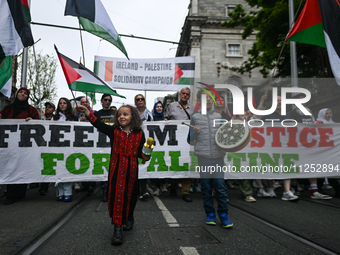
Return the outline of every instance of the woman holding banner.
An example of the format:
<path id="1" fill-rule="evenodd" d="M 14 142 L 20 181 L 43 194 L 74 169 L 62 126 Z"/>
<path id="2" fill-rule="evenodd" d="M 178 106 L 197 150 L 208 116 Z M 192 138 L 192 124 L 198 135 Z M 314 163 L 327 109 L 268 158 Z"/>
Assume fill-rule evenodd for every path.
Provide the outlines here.
<path id="1" fill-rule="evenodd" d="M 153 117 L 151 112 L 147 109 L 146 108 L 146 104 L 145 97 L 141 94 L 139 94 L 135 96 L 135 105 L 139 113 L 140 117 L 142 120 L 143 121 L 153 121 Z M 141 179 L 139 180 L 140 192 L 139 199 L 143 201 L 146 201 L 150 196 L 147 190 L 147 183 L 148 179 Z"/>
<path id="2" fill-rule="evenodd" d="M 70 101 L 66 98 L 63 97 L 59 99 L 59 100 L 55 116 L 51 120 L 58 121 L 76 121 L 79 119 L 73 114 L 73 110 Z M 62 182 L 57 184 L 57 201 L 71 202 L 72 200 L 72 182 Z"/>
<path id="3" fill-rule="evenodd" d="M 23 87 L 18 90 L 14 102 L 5 106 L 0 112 L 0 119 L 24 119 L 27 121 L 33 119 L 39 119 L 39 114 L 36 108 L 35 108 L 28 103 L 29 96 L 30 92 L 27 88 Z M 8 185 L 7 184 L 6 200 L 4 201 L 4 205 L 8 205 L 12 204 L 16 202 L 20 199 L 25 197 L 27 188 L 27 184 L 12 184 Z"/>
<path id="4" fill-rule="evenodd" d="M 319 111 L 317 120 L 316 120 L 315 124 L 330 124 L 335 123 L 332 119 L 332 113 L 331 109 L 328 108 L 324 108 Z M 340 185 L 337 179 L 328 179 L 329 184 L 332 186 L 335 191 L 335 193 L 334 197 L 340 198 Z M 319 178 L 317 181 L 317 186 L 318 190 L 322 191 L 323 184 L 324 180 L 324 178 Z M 312 188 L 311 194 L 312 192 L 311 197 L 315 191 Z"/>

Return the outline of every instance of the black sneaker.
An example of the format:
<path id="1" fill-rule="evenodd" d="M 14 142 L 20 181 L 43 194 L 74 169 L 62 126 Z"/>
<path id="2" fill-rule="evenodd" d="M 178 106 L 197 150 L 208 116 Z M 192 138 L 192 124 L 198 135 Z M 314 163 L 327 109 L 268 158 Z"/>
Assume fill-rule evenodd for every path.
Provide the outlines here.
<path id="1" fill-rule="evenodd" d="M 190 194 L 184 194 L 182 197 L 183 200 L 187 202 L 193 202 L 193 200 Z"/>

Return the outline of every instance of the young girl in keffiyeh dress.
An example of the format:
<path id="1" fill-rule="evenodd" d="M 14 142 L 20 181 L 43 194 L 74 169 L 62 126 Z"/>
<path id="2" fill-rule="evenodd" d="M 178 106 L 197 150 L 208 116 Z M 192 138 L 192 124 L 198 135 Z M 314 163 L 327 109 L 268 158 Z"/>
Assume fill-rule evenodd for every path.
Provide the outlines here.
<path id="1" fill-rule="evenodd" d="M 122 231 L 132 230 L 134 221 L 133 214 L 139 193 L 138 184 L 138 158 L 149 160 L 151 156 L 143 155 L 142 150 L 145 140 L 145 136 L 141 127 L 143 123 L 136 108 L 128 105 L 124 105 L 115 113 L 114 120 L 114 125 L 110 126 L 103 123 L 98 119 L 85 107 L 78 105 L 77 110 L 85 113 L 92 125 L 102 132 L 109 136 L 111 143 L 111 154 L 109 172 L 109 195 L 108 200 L 109 214 L 112 219 L 112 224 L 114 224 L 114 232 L 112 240 L 113 245 L 122 243 L 123 236 Z"/>

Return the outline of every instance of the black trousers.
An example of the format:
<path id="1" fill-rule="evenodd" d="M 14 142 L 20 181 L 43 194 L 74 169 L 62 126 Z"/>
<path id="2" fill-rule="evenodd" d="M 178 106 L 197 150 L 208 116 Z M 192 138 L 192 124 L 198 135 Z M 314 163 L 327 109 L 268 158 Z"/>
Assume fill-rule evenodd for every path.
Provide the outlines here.
<path id="1" fill-rule="evenodd" d="M 7 187 L 6 197 L 9 198 L 22 198 L 26 196 L 27 184 L 8 184 Z"/>

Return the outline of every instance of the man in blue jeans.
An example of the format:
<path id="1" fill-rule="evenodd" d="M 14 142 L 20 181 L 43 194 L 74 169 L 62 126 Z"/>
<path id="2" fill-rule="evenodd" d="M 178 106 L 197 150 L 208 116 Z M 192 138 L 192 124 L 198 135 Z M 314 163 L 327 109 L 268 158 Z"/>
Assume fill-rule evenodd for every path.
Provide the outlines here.
<path id="1" fill-rule="evenodd" d="M 206 115 L 201 114 L 201 111 L 193 115 L 190 122 L 191 126 L 189 130 L 188 141 L 191 145 L 194 145 L 194 153 L 198 158 L 198 167 L 200 171 L 202 194 L 205 212 L 206 212 L 206 224 L 211 225 L 216 225 L 216 214 L 214 206 L 213 189 L 215 190 L 215 195 L 218 205 L 217 212 L 224 228 L 229 228 L 233 226 L 233 224 L 228 217 L 228 207 L 227 202 L 228 198 L 227 189 L 224 179 L 224 173 L 223 171 L 225 152 L 219 148 L 215 141 L 215 135 L 220 125 L 214 125 L 214 119 L 220 119 L 223 117 L 219 114 L 214 112 L 212 107 L 213 101 L 211 97 L 207 93 L 208 91 L 199 90 L 198 92 L 201 97 L 201 102 L 204 103 L 206 97 L 207 112 Z"/>

